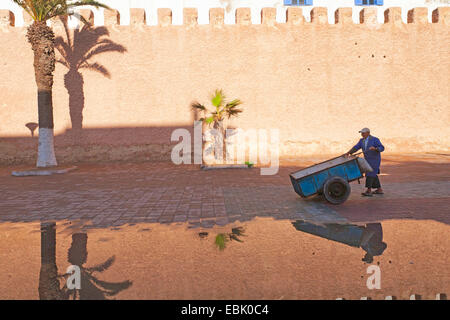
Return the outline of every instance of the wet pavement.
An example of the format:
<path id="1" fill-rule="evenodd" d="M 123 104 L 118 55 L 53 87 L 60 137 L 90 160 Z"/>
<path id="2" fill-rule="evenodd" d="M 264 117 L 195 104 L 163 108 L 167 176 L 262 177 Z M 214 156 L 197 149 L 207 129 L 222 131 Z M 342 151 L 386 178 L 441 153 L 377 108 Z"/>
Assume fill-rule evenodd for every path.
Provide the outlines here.
<path id="1" fill-rule="evenodd" d="M 78 170 L 65 175 L 19 178 L 10 176 L 11 171 L 21 168 L 0 168 L 0 299 L 78 298 L 85 299 L 333 299 L 340 297 L 355 299 L 365 296 L 381 299 L 390 294 L 406 300 L 412 294 L 420 294 L 425 299 L 434 299 L 437 293 L 450 293 L 450 274 L 448 270 L 450 247 L 450 158 L 444 155 L 385 157 L 380 178 L 386 194 L 369 198 L 359 196 L 364 184 L 352 183 L 352 194 L 344 204 L 336 206 L 327 204 L 319 197 L 301 199 L 294 193 L 288 177 L 289 173 L 318 161 L 310 160 L 286 161 L 276 176 L 260 176 L 258 168 L 248 169 L 202 171 L 196 166 L 177 166 L 165 163 L 83 164 Z M 69 265 L 81 265 L 82 289 L 75 295 L 64 287 L 65 279 L 63 275 Z M 372 264 L 379 266 L 382 274 L 381 290 L 369 290 L 366 285 L 367 267 Z M 57 226 L 48 225 L 53 220 Z"/>

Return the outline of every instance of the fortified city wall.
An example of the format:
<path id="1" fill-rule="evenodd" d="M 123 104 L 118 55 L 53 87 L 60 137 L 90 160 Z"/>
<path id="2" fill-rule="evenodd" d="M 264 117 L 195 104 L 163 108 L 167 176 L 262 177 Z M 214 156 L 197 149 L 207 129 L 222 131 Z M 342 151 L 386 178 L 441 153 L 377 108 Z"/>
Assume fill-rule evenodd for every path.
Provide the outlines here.
<path id="1" fill-rule="evenodd" d="M 118 11 L 105 11 L 104 26 L 95 26 L 89 31 L 68 30 L 74 40 L 70 49 L 57 51 L 57 58 L 63 55 L 73 67 L 69 70 L 65 64 L 57 63 L 53 92 L 56 154 L 59 162 L 125 160 L 169 160 L 171 147 L 170 136 L 175 128 L 192 128 L 195 116 L 189 106 L 194 99 L 208 104 L 210 94 L 217 88 L 221 88 L 229 98 L 240 98 L 243 102 L 243 114 L 229 122 L 229 126 L 243 128 L 278 128 L 280 133 L 280 156 L 285 157 L 324 154 L 337 155 L 346 152 L 359 138 L 358 130 L 366 126 L 384 143 L 387 152 L 450 152 L 450 138 L 449 76 L 450 72 L 450 7 L 440 7 L 432 12 L 432 24 L 428 20 L 428 8 L 414 8 L 408 12 L 408 24 L 401 21 L 401 8 L 390 8 L 385 11 L 383 24 L 378 22 L 376 8 L 367 7 L 360 12 L 360 25 L 352 21 L 352 8 L 339 8 L 334 14 L 336 24 L 329 24 L 326 8 L 316 7 L 311 10 L 311 22 L 306 22 L 300 7 L 289 7 L 285 24 L 276 22 L 276 8 L 262 8 L 260 25 L 252 25 L 250 8 L 237 8 L 236 24 L 224 24 L 224 8 L 210 9 L 210 25 L 199 25 L 197 9 L 187 8 L 183 10 L 183 25 L 172 25 L 171 9 L 158 9 L 158 26 L 148 26 L 144 9 L 130 9 L 130 25 L 121 25 Z M 15 16 L 9 10 L 0 10 L 0 164 L 34 163 L 37 150 L 37 129 L 33 138 L 28 124 L 38 121 L 36 90 L 34 78 L 32 50 L 25 37 L 27 24 L 32 23 L 29 16 L 24 17 L 25 27 L 14 27 Z M 112 46 L 97 50 L 90 61 L 91 68 L 82 68 L 79 57 L 100 44 L 103 38 L 113 42 Z M 56 34 L 68 42 L 63 22 L 55 19 L 51 23 Z M 80 10 L 81 15 L 93 22 L 92 10 Z M 120 47 L 127 50 L 122 53 L 112 49 Z"/>

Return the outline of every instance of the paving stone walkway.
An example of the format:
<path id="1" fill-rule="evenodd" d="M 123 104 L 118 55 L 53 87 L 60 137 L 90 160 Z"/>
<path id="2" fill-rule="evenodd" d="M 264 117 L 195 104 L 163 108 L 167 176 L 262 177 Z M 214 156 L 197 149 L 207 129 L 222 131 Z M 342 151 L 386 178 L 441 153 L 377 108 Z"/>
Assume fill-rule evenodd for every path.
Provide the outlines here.
<path id="1" fill-rule="evenodd" d="M 203 171 L 196 166 L 177 166 L 165 163 L 140 163 L 80 165 L 78 170 L 65 175 L 17 178 L 9 175 L 14 168 L 3 168 L 0 172 L 0 222 L 27 222 L 47 220 L 86 220 L 96 228 L 115 227 L 131 223 L 147 222 L 170 223 L 186 222 L 192 227 L 208 227 L 246 221 L 259 217 L 272 217 L 276 219 L 302 219 L 323 222 L 339 222 L 358 219 L 385 219 L 399 217 L 399 211 L 406 216 L 444 220 L 450 216 L 448 205 L 450 198 L 450 163 L 435 163 L 419 161 L 391 161 L 394 163 L 383 168 L 387 176 L 380 176 L 386 195 L 363 199 L 360 194 L 363 189 L 363 184 L 352 183 L 352 194 L 347 202 L 338 206 L 328 205 L 320 196 L 302 200 L 293 190 L 288 177 L 289 172 L 301 169 L 301 165 L 280 168 L 280 172 L 274 176 L 261 176 L 258 169 L 231 169 Z M 423 212 L 424 204 L 428 211 L 425 217 Z M 396 212 L 390 217 L 389 211 Z"/>

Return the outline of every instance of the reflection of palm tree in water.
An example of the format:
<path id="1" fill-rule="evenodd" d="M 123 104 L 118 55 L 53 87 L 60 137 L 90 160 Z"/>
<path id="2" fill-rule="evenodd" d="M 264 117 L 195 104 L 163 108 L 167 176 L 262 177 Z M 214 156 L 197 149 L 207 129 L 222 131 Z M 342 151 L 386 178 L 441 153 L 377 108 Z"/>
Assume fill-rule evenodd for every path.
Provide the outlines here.
<path id="1" fill-rule="evenodd" d="M 56 236 L 55 223 L 41 223 L 41 266 L 39 278 L 39 288 L 38 286 L 39 298 L 42 300 L 59 300 L 64 299 L 64 294 L 60 289 L 60 285 L 57 267 L 56 264 Z"/>
<path id="2" fill-rule="evenodd" d="M 74 29 L 72 38 L 68 28 L 67 21 L 63 21 L 67 39 L 65 40 L 60 36 L 55 39 L 55 46 L 62 57 L 56 61 L 69 69 L 64 78 L 64 83 L 69 95 L 69 106 L 72 125 L 73 130 L 78 131 L 82 129 L 84 102 L 84 90 L 83 92 L 84 81 L 79 69 L 86 69 L 98 72 L 110 79 L 110 74 L 106 67 L 96 62 L 90 62 L 93 57 L 105 52 L 117 52 L 122 53 L 126 52 L 126 48 L 118 44 L 107 38 L 109 31 L 104 27 L 98 27 L 94 28 L 85 24 L 81 29 Z"/>
<path id="3" fill-rule="evenodd" d="M 87 234 L 83 233 L 73 234 L 71 247 L 68 252 L 68 262 L 79 267 L 81 275 L 81 289 L 68 290 L 65 281 L 66 275 L 58 275 L 56 263 L 56 238 L 55 223 L 41 223 L 41 268 L 39 280 L 39 296 L 41 300 L 84 299 L 99 300 L 106 299 L 106 297 L 113 296 L 133 285 L 131 281 L 126 281 L 115 283 L 102 281 L 93 275 L 96 272 L 102 272 L 108 269 L 115 261 L 115 256 L 111 257 L 101 264 L 88 268 L 83 266 L 87 260 Z M 64 280 L 64 284 L 61 289 L 60 279 Z"/>
<path id="4" fill-rule="evenodd" d="M 220 233 L 216 236 L 215 240 L 215 244 L 219 249 L 220 250 L 224 250 L 226 246 L 228 241 L 232 241 L 233 240 L 239 242 L 244 242 L 241 239 L 242 236 L 245 236 L 244 231 L 245 233 L 245 229 L 242 227 L 234 227 L 236 228 L 232 228 L 232 232 L 230 233 Z"/>
<path id="5" fill-rule="evenodd" d="M 323 225 L 319 225 L 303 221 L 304 220 L 298 220 L 292 223 L 297 230 L 319 236 L 330 240 L 346 244 L 355 247 L 361 247 L 366 253 L 362 260 L 368 263 L 373 263 L 373 257 L 382 254 L 387 247 L 386 243 L 382 241 L 383 238 L 382 227 L 380 223 L 369 223 L 364 226 L 351 224 L 345 224 L 327 223 Z"/>
<path id="6" fill-rule="evenodd" d="M 72 265 L 76 265 L 80 267 L 81 275 L 81 290 L 74 290 L 70 293 L 71 298 L 83 300 L 88 299 L 101 300 L 106 299 L 107 296 L 113 296 L 119 293 L 119 292 L 128 288 L 132 285 L 132 282 L 127 280 L 122 282 L 114 283 L 102 281 L 96 278 L 93 274 L 96 272 L 102 272 L 108 269 L 115 262 L 115 256 L 111 257 L 101 264 L 88 268 L 83 266 L 87 261 L 87 234 L 84 233 L 72 234 L 72 244 L 68 252 L 68 260 Z"/>

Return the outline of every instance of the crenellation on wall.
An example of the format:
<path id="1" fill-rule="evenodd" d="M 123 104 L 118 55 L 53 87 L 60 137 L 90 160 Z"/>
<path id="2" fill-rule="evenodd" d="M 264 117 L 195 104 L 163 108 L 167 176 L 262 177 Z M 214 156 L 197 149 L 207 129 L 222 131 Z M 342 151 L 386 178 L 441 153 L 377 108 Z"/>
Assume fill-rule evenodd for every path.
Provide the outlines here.
<path id="1" fill-rule="evenodd" d="M 360 12 L 360 24 L 370 25 L 374 25 L 378 24 L 377 17 L 377 8 L 375 7 L 365 7 L 367 8 L 363 8 Z"/>
<path id="2" fill-rule="evenodd" d="M 261 24 L 263 25 L 270 26 L 274 26 L 276 23 L 276 17 L 277 11 L 276 13 L 276 8 L 270 7 L 266 7 L 261 9 Z"/>
<path id="3" fill-rule="evenodd" d="M 22 12 L 23 14 L 23 18 L 24 22 L 23 27 L 27 27 L 33 23 L 33 19 L 32 18 L 27 12 L 23 10 Z"/>
<path id="4" fill-rule="evenodd" d="M 420 7 L 418 8 L 414 8 L 408 11 L 408 23 L 417 24 L 427 24 L 428 22 L 428 8 L 424 7 Z"/>
<path id="5" fill-rule="evenodd" d="M 433 9 L 432 16 L 432 22 L 434 23 L 438 23 L 448 25 L 450 25 L 450 7 L 441 7 L 434 10 Z"/>
<path id="6" fill-rule="evenodd" d="M 224 24 L 225 10 L 222 8 L 211 8 L 209 11 L 209 20 L 211 25 L 214 26 L 223 26 Z"/>
<path id="7" fill-rule="evenodd" d="M 396 26 L 400 26 L 403 24 L 402 17 L 402 11 L 400 7 L 392 7 L 385 10 L 384 15 L 384 23 Z"/>
<path id="8" fill-rule="evenodd" d="M 311 22 L 314 24 L 328 24 L 328 11 L 326 7 L 316 7 L 311 10 Z"/>
<path id="9" fill-rule="evenodd" d="M 251 8 L 245 7 L 247 8 L 237 8 L 236 11 L 236 24 L 239 25 L 250 25 L 252 24 L 251 17 Z"/>
<path id="10" fill-rule="evenodd" d="M 146 14 L 145 9 L 139 8 L 131 8 L 130 11 L 130 26 L 133 27 L 138 28 L 142 28 L 142 26 L 146 25 Z"/>
<path id="11" fill-rule="evenodd" d="M 0 27 L 3 28 L 14 27 L 15 25 L 15 17 L 12 11 L 8 10 L 0 10 Z"/>
<path id="12" fill-rule="evenodd" d="M 183 8 L 183 24 L 187 26 L 194 26 L 198 24 L 198 9 L 196 8 Z"/>
<path id="13" fill-rule="evenodd" d="M 169 8 L 158 8 L 157 12 L 158 18 L 158 25 L 161 26 L 167 26 L 172 25 L 172 10 Z"/>
<path id="14" fill-rule="evenodd" d="M 335 12 L 335 22 L 336 24 L 345 25 L 351 25 L 353 24 L 352 15 L 352 8 L 348 7 L 349 8 L 338 8 Z"/>
<path id="15" fill-rule="evenodd" d="M 311 23 L 314 24 L 324 25 L 328 24 L 328 9 L 325 7 L 314 7 L 310 12 L 310 22 L 306 22 L 303 12 L 302 7 L 289 7 L 286 11 L 286 23 L 277 21 L 277 8 L 273 7 L 265 7 L 260 10 L 261 20 L 261 25 L 268 26 L 274 26 L 280 24 L 293 25 L 297 26 Z M 378 22 L 379 7 L 364 7 L 359 13 L 359 23 L 366 25 L 379 27 L 382 23 Z M 424 7 L 413 8 L 407 12 L 407 24 L 429 24 L 428 19 L 428 8 Z M 353 18 L 353 10 L 350 6 L 345 8 L 337 8 L 334 12 L 335 24 L 340 25 L 355 25 Z M 390 7 L 383 12 L 384 16 L 384 24 L 389 24 L 398 26 L 403 25 L 402 14 L 402 8 L 398 7 Z M 146 10 L 141 8 L 130 8 L 130 27 L 134 28 L 138 25 L 141 30 L 143 26 L 147 24 Z M 432 23 L 442 24 L 446 26 L 450 25 L 450 7 L 439 7 L 432 11 Z M 249 6 L 248 7 L 236 8 L 235 17 L 235 25 L 252 25 L 252 10 Z M 213 26 L 221 26 L 225 25 L 225 12 L 224 8 L 209 8 L 209 24 Z M 183 8 L 183 25 L 192 26 L 198 25 L 198 19 L 199 17 L 197 8 Z M 104 26 L 121 26 L 120 14 L 118 10 L 112 9 L 110 10 L 104 10 Z M 167 26 L 172 25 L 172 10 L 169 8 L 157 8 L 158 26 Z M 9 10 L 0 10 L 0 27 L 5 28 L 15 27 L 15 17 L 13 12 Z M 89 9 L 80 9 L 75 13 L 75 17 L 81 16 L 92 25 L 95 25 L 93 11 Z M 23 10 L 24 27 L 29 26 L 33 21 L 31 17 Z M 53 18 L 49 24 L 60 28 L 58 20 Z"/>
<path id="16" fill-rule="evenodd" d="M 111 10 L 104 10 L 104 25 L 107 26 L 116 26 L 120 25 L 120 14 L 118 10 L 113 9 Z"/>
<path id="17" fill-rule="evenodd" d="M 67 20 L 68 22 L 67 16 L 59 16 L 51 18 L 51 27 L 56 30 L 57 29 L 64 29 L 64 26 L 67 24 Z"/>
<path id="18" fill-rule="evenodd" d="M 90 25 L 94 25 L 95 20 L 94 19 L 94 14 L 92 10 L 88 9 L 81 9 L 77 12 L 79 16 L 83 17 L 85 21 L 87 21 Z M 80 25 L 84 24 L 82 23 L 84 22 L 80 21 Z"/>
<path id="19" fill-rule="evenodd" d="M 302 8 L 298 7 L 289 7 L 286 11 L 286 23 L 290 25 L 301 25 L 303 24 L 305 20 L 303 15 L 303 11 Z"/>

